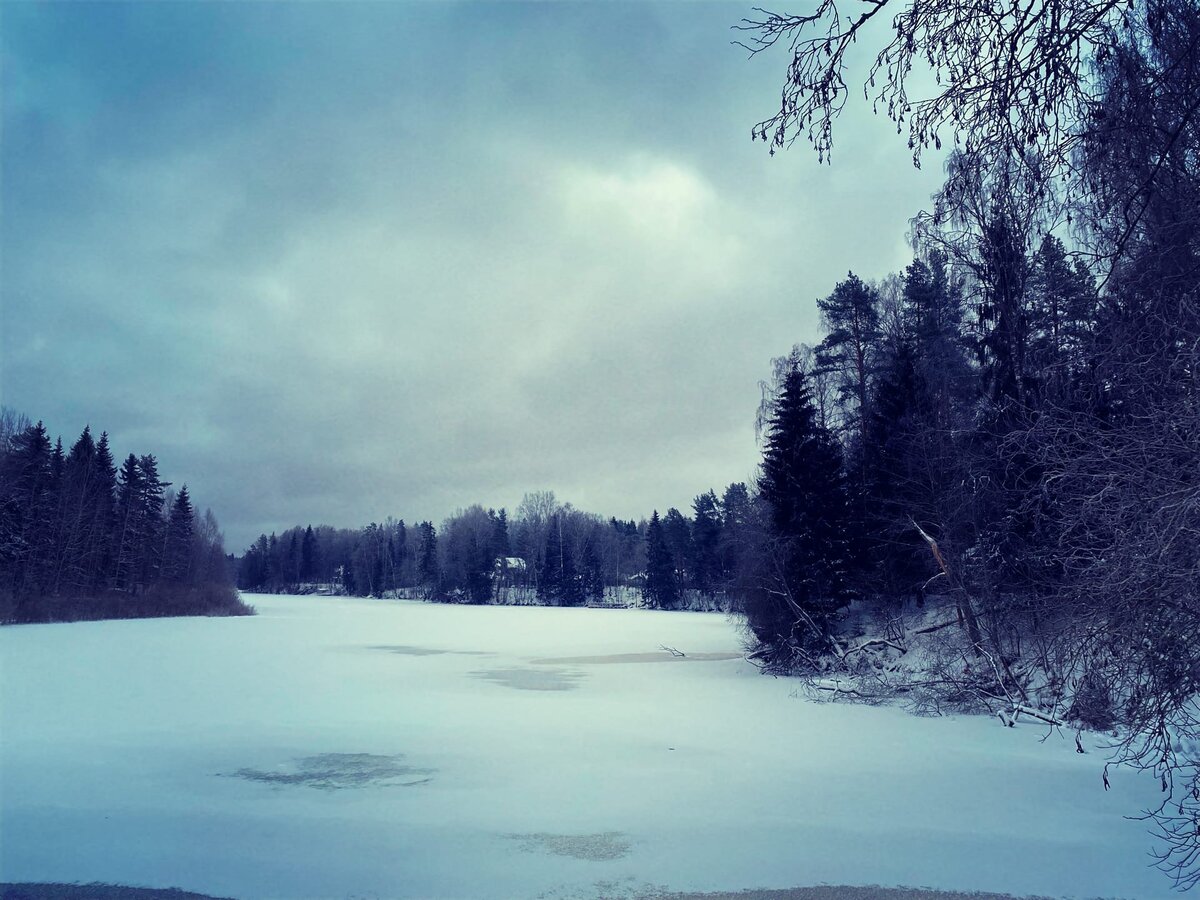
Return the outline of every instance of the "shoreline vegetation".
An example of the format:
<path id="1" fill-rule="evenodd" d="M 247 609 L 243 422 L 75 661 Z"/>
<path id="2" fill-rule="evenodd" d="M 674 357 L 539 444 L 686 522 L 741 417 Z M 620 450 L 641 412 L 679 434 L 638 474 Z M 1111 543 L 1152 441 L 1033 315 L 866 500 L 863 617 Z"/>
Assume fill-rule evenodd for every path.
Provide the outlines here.
<path id="1" fill-rule="evenodd" d="M 0 899 L 5 900 L 234 900 L 173 888 L 136 887 L 103 883 L 28 883 L 0 884 Z"/>
<path id="2" fill-rule="evenodd" d="M 631 894 L 622 894 L 620 900 L 1019 900 L 1011 895 L 991 893 L 944 891 L 921 888 L 897 887 L 820 885 L 780 889 L 751 889 L 739 891 L 705 892 L 672 892 L 654 889 Z M 0 884 L 0 897 L 4 900 L 233 900 L 173 888 L 161 889 L 107 884 L 22 883 L 18 884 Z M 600 892 L 592 900 L 619 900 L 614 896 Z M 1047 898 L 1027 897 L 1023 900 L 1047 900 Z"/>
<path id="3" fill-rule="evenodd" d="M 206 617 L 249 616 L 256 614 L 253 606 L 245 603 L 231 585 L 213 584 L 193 586 L 157 586 L 139 594 L 133 595 L 115 591 L 92 595 L 40 597 L 25 601 L 8 600 L 2 610 L 0 625 L 57 624 L 133 619 L 202 616 Z"/>

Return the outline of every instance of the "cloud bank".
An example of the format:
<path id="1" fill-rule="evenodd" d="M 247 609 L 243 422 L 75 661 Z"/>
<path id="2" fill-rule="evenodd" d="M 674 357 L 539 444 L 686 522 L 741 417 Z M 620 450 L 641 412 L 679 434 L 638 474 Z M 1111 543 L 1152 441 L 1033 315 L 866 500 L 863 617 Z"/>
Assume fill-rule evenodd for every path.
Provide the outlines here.
<path id="1" fill-rule="evenodd" d="M 356 525 L 390 516 L 436 520 L 472 502 L 513 508 L 526 490 L 549 489 L 582 507 L 627 518 L 689 503 L 697 493 L 751 476 L 758 457 L 752 421 L 770 358 L 818 334 L 815 301 L 851 268 L 871 278 L 906 264 L 905 223 L 937 185 L 936 172 L 914 172 L 889 124 L 863 115 L 840 122 L 834 166 L 820 167 L 802 147 L 773 158 L 748 133 L 777 95 L 784 58 L 747 60 L 728 30 L 749 9 L 735 4 L 12 4 L 4 6 L 0 250 L 0 397 L 70 439 L 87 423 L 109 431 L 117 452 L 155 452 L 163 472 L 216 512 L 235 551 L 259 534 L 298 523 Z"/>

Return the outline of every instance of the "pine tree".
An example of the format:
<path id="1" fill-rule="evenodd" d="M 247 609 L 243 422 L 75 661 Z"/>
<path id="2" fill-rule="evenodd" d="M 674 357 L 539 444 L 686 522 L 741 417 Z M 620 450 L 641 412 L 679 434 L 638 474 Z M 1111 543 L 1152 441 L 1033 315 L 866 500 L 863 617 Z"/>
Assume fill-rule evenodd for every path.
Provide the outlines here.
<path id="1" fill-rule="evenodd" d="M 1079 261 L 1071 262 L 1061 241 L 1052 235 L 1047 235 L 1032 261 L 1028 285 L 1030 330 L 1028 357 L 1030 371 L 1044 397 L 1055 400 L 1062 399 L 1078 376 L 1085 370 L 1092 329 L 1098 306 L 1094 280 Z"/>
<path id="2" fill-rule="evenodd" d="M 678 606 L 680 593 L 674 562 L 661 521 L 655 509 L 646 534 L 646 549 L 647 561 L 643 594 L 648 606 L 659 609 L 673 609 Z"/>
<path id="3" fill-rule="evenodd" d="M 851 272 L 827 298 L 817 300 L 828 334 L 816 350 L 819 364 L 837 374 L 839 391 L 845 405 L 853 404 L 853 412 L 846 424 L 847 428 L 857 431 L 861 444 L 865 445 L 865 430 L 869 404 L 869 385 L 873 372 L 880 331 L 877 293 Z"/>
<path id="4" fill-rule="evenodd" d="M 719 505 L 715 494 L 712 490 L 695 498 L 693 505 L 694 516 L 692 528 L 692 556 L 691 569 L 695 587 L 703 593 L 713 593 L 720 579 L 720 552 L 721 526 Z"/>
<path id="5" fill-rule="evenodd" d="M 730 484 L 723 493 L 720 508 L 720 514 L 722 526 L 719 545 L 720 559 L 720 575 L 723 582 L 728 585 L 737 571 L 740 559 L 748 538 L 747 532 L 751 514 L 751 502 L 747 486 L 741 482 Z"/>

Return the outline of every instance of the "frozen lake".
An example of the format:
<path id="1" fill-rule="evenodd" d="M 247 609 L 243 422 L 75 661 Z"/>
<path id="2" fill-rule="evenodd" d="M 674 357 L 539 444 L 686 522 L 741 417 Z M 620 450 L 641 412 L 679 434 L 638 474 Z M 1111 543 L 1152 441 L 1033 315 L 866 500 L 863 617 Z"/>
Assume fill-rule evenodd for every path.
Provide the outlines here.
<path id="1" fill-rule="evenodd" d="M 410 602 L 250 595 L 259 617 L 158 620 L 10 627 L 0 631 L 0 881 L 96 881 L 179 888 L 237 898 L 547 898 L 634 897 L 650 887 L 697 890 L 836 884 L 921 885 L 1030 894 L 1151 898 L 1173 896 L 1166 877 L 1147 867 L 1151 842 L 1143 824 L 1122 818 L 1154 798 L 1153 786 L 1122 771 L 1102 790 L 1100 752 L 1076 755 L 1072 738 L 979 717 L 918 719 L 897 710 L 805 702 L 790 681 L 761 676 L 742 659 L 738 629 L 724 615 L 613 610 L 443 606 Z"/>

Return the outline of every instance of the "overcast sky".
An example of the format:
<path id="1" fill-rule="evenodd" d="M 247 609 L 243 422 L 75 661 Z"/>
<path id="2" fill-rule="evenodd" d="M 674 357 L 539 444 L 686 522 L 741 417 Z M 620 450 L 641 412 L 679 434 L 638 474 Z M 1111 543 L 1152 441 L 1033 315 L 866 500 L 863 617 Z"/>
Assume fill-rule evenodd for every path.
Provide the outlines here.
<path id="1" fill-rule="evenodd" d="M 728 30 L 751 6 L 719 3 L 469 3 L 176 3 L 3 3 L 0 399 L 72 442 L 86 423 L 108 432 L 117 455 L 156 453 L 162 473 L 215 512 L 237 553 L 259 533 L 311 522 L 353 527 L 390 516 L 437 521 L 472 502 L 513 509 L 526 491 L 543 489 L 600 514 L 636 519 L 752 475 L 758 458 L 753 419 L 771 358 L 818 336 L 816 302 L 850 269 L 872 279 L 907 264 L 906 223 L 938 185 L 938 166 L 915 172 L 894 127 L 857 107 L 839 123 L 832 166 L 819 166 L 805 144 L 772 158 L 749 131 L 776 103 L 786 59 L 782 53 L 749 61 Z"/>

